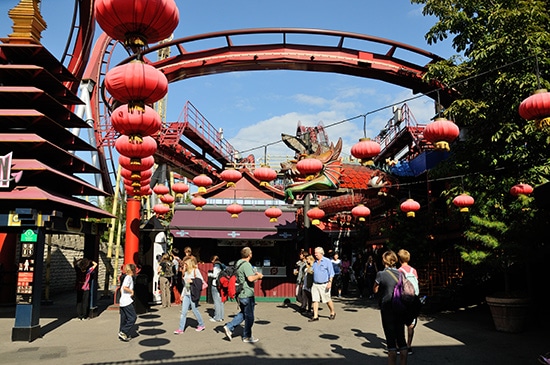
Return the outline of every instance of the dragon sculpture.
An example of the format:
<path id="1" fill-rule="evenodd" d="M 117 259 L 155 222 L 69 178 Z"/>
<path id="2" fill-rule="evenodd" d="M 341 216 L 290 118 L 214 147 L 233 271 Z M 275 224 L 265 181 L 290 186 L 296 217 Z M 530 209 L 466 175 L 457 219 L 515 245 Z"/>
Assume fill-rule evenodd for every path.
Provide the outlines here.
<path id="1" fill-rule="evenodd" d="M 364 204 L 371 209 L 384 208 L 386 201 L 386 196 L 397 188 L 397 183 L 393 177 L 376 167 L 342 162 L 340 155 L 342 148 L 342 141 L 340 137 L 336 144 L 322 144 L 308 139 L 307 143 L 302 137 L 283 134 L 282 139 L 285 144 L 296 152 L 294 159 L 281 163 L 281 171 L 289 182 L 285 189 L 285 195 L 288 201 L 292 201 L 296 199 L 302 199 L 306 193 L 316 192 L 319 197 L 323 197 L 319 204 L 319 208 L 323 209 L 328 216 L 345 211 L 349 211 L 358 204 Z M 303 158 L 315 158 L 321 161 L 323 165 L 322 170 L 311 179 L 307 179 L 297 168 L 297 163 Z"/>

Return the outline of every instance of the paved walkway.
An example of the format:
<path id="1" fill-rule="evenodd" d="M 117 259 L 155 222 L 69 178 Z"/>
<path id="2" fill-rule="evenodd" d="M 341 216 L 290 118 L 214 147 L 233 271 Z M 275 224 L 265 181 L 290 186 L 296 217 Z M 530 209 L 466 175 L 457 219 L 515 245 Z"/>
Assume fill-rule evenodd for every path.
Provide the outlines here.
<path id="1" fill-rule="evenodd" d="M 261 340 L 255 344 L 242 343 L 238 328 L 231 343 L 226 339 L 221 325 L 207 321 L 214 306 L 201 302 L 200 310 L 206 323 L 206 330 L 198 333 L 193 330 L 197 323 L 190 311 L 186 333 L 178 336 L 173 334 L 178 324 L 180 313 L 179 306 L 164 309 L 153 307 L 151 311 L 138 317 L 136 337 L 127 343 L 117 340 L 119 315 L 117 310 L 106 309 L 108 302 L 102 299 L 99 316 L 83 322 L 74 318 L 75 310 L 73 294 L 55 298 L 52 305 L 42 307 L 41 314 L 42 337 L 32 342 L 11 342 L 11 331 L 14 324 L 14 308 L 0 308 L 0 364 L 85 364 L 240 364 L 387 364 L 387 358 L 379 314 L 373 303 L 363 299 L 335 299 L 337 318 L 333 321 L 328 320 L 328 310 L 325 305 L 320 312 L 320 321 L 309 323 L 306 318 L 296 311 L 295 304 L 261 302 L 257 304 L 253 334 Z M 508 334 L 495 331 L 488 310 L 484 307 L 422 317 L 417 327 L 413 344 L 415 353 L 409 357 L 409 364 L 476 364 L 497 364 L 502 365 L 537 364 L 537 355 L 550 351 L 550 335 L 541 329 L 533 329 L 521 334 Z M 230 319 L 236 312 L 236 303 L 226 303 L 226 316 Z"/>

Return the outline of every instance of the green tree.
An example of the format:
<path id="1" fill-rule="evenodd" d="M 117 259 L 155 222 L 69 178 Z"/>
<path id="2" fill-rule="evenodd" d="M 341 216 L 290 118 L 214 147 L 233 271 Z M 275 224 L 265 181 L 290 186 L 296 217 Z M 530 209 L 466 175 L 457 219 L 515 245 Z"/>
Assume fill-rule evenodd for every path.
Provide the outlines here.
<path id="1" fill-rule="evenodd" d="M 456 90 L 459 97 L 443 110 L 444 116 L 455 121 L 462 131 L 462 138 L 453 146 L 452 157 L 432 172 L 430 176 L 463 176 L 448 193 L 455 192 L 459 184 L 476 199 L 470 221 L 465 230 L 465 241 L 459 248 L 465 261 L 477 265 L 484 263 L 505 269 L 524 264 L 531 250 L 543 245 L 547 235 L 540 233 L 541 222 L 548 222 L 547 213 L 538 209 L 533 198 L 514 198 L 509 193 L 510 187 L 521 182 L 536 186 L 547 182 L 549 174 L 549 133 L 535 128 L 533 121 L 525 121 L 518 114 L 518 105 L 535 90 L 549 87 L 550 71 L 550 6 L 548 0 L 411 0 L 412 3 L 424 4 L 423 14 L 437 17 L 437 22 L 425 36 L 430 45 L 451 36 L 453 46 L 461 55 L 431 66 L 426 76 L 427 80 L 436 80 Z"/>

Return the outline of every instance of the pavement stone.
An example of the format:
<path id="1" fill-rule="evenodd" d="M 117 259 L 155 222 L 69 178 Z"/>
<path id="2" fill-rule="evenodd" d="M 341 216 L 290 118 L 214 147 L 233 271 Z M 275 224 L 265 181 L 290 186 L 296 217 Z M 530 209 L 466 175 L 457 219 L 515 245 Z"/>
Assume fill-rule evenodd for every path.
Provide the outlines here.
<path id="1" fill-rule="evenodd" d="M 235 329 L 232 342 L 227 340 L 223 328 L 224 322 L 214 323 L 207 320 L 213 312 L 213 305 L 202 302 L 199 308 L 206 324 L 206 330 L 201 332 L 194 331 L 197 323 L 189 310 L 186 331 L 181 335 L 172 334 L 179 324 L 180 306 L 165 308 L 153 307 L 146 313 L 138 316 L 135 337 L 128 342 L 121 341 L 117 338 L 119 318 L 118 310 L 109 307 L 110 299 L 102 299 L 95 318 L 81 321 L 75 318 L 75 298 L 73 293 L 53 297 L 53 304 L 41 307 L 41 323 L 42 337 L 32 342 L 11 342 L 11 331 L 14 324 L 14 307 L 0 307 L 0 364 L 118 364 L 144 365 L 149 364 L 293 364 L 388 364 L 379 312 L 375 303 L 366 299 L 352 298 L 334 298 L 337 317 L 332 321 L 328 319 L 329 311 L 326 305 L 320 305 L 320 321 L 308 322 L 308 317 L 300 313 L 295 303 L 257 302 L 253 335 L 261 340 L 256 343 L 242 343 L 240 328 Z M 482 306 L 462 310 L 420 316 L 413 343 L 414 352 L 407 363 L 416 365 L 447 364 L 497 364 L 501 365 L 536 364 L 538 355 L 550 351 L 549 334 L 542 328 L 534 327 L 521 334 L 502 333 L 495 330 L 488 309 Z M 236 302 L 225 303 L 225 311 L 228 322 L 237 311 Z"/>

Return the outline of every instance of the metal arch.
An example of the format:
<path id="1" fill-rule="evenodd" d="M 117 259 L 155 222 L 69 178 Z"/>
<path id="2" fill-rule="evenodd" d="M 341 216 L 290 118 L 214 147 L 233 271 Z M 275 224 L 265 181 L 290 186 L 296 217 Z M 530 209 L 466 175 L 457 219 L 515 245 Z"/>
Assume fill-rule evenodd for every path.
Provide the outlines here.
<path id="1" fill-rule="evenodd" d="M 302 28 L 255 28 L 249 29 L 232 30 L 208 33 L 181 38 L 160 44 L 144 50 L 139 56 L 163 72 L 171 83 L 188 78 L 224 72 L 263 70 L 294 70 L 338 73 L 384 81 L 410 89 L 415 93 L 423 93 L 447 106 L 452 101 L 454 91 L 444 88 L 443 85 L 426 83 L 423 78 L 429 64 L 443 59 L 432 53 L 413 46 L 383 38 L 349 32 Z M 366 50 L 349 48 L 345 47 L 345 41 L 359 41 L 387 47 L 386 53 L 377 53 Z M 245 41 L 238 45 L 239 38 L 250 40 L 253 36 L 278 34 L 282 37 L 280 42 L 267 44 L 255 44 Z M 299 37 L 314 36 L 316 40 L 321 36 L 334 45 L 302 43 L 289 43 L 287 37 L 290 33 Z M 429 59 L 426 65 L 420 65 L 394 56 L 399 49 Z M 146 56 L 164 47 L 173 47 L 172 56 L 163 60 L 153 61 Z M 220 40 L 222 46 L 195 51 L 187 51 L 185 46 L 191 46 L 200 42 Z M 139 55 L 133 55 L 121 63 L 135 59 Z M 443 91 L 438 96 L 435 92 L 438 88 Z"/>

